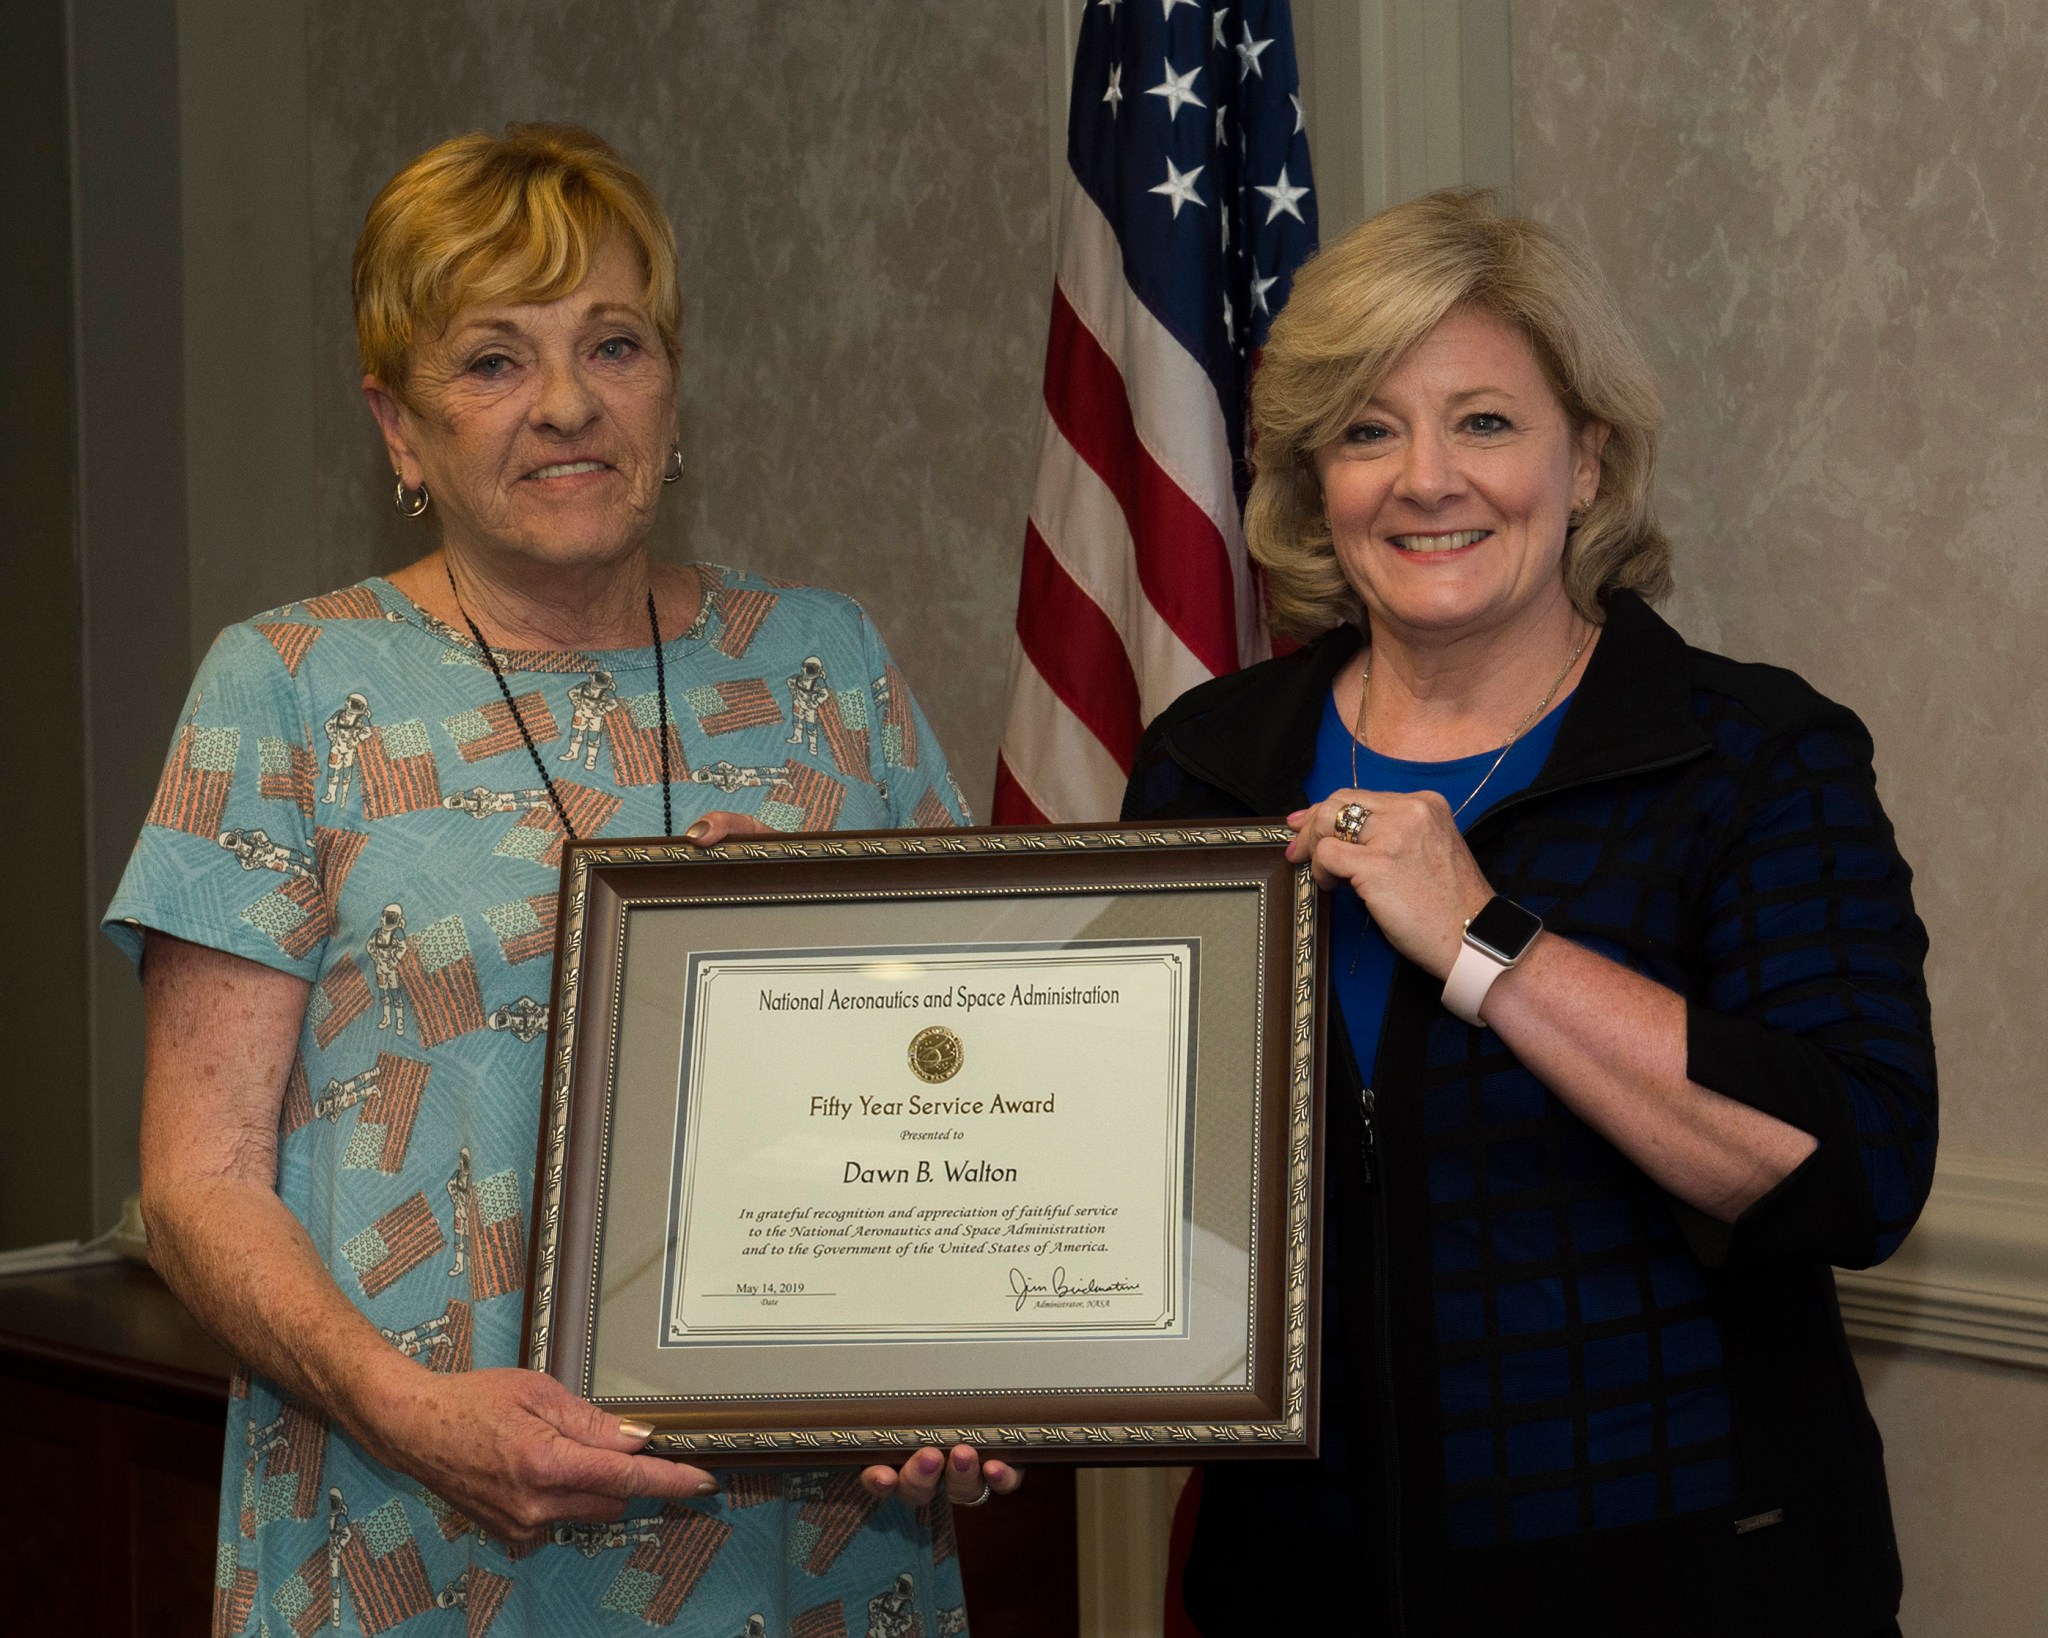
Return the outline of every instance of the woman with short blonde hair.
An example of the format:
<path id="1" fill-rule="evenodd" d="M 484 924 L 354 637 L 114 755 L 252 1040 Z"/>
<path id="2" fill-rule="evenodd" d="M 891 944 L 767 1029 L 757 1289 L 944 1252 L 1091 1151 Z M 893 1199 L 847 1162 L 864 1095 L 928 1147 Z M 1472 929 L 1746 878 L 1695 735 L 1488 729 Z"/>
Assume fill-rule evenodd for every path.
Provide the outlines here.
<path id="1" fill-rule="evenodd" d="M 1871 1638 L 1896 1633 L 1899 1575 L 1878 1440 L 1844 1353 L 1828 1268 L 1880 1261 L 1910 1229 L 1932 1181 L 1937 1106 L 1920 925 L 1858 720 L 1789 673 L 1693 650 L 1647 606 L 1669 583 L 1669 550 L 1649 511 L 1658 394 L 1594 268 L 1559 234 L 1450 191 L 1382 212 L 1298 274 L 1253 386 L 1256 473 L 1246 524 L 1281 626 L 1313 640 L 1296 652 L 1198 687 L 1162 712 L 1139 745 L 1124 809 L 1129 820 L 1289 817 L 1291 853 L 1332 896 L 1320 1452 L 1315 1462 L 1218 1464 L 1207 1471 L 1184 1596 L 1204 1632 L 1533 1633 L 1588 1638 Z"/>
<path id="2" fill-rule="evenodd" d="M 659 500 L 683 463 L 676 429 L 679 301 L 673 233 L 649 189 L 599 137 L 568 126 L 520 126 L 446 141 L 404 167 L 371 205 L 353 269 L 364 394 L 393 467 L 397 510 L 439 535 L 409 567 L 229 627 L 201 665 L 160 789 L 105 925 L 141 967 L 149 1020 L 141 1163 L 152 1259 L 191 1310 L 246 1365 L 230 1407 L 214 1629 L 528 1635 L 830 1631 L 965 1631 L 958 1567 L 942 1546 L 947 1507 L 1015 1487 L 1016 1472 L 963 1446 L 864 1471 L 752 1472 L 737 1482 L 644 1453 L 651 1433 L 518 1364 L 559 865 L 571 838 L 963 825 L 968 815 L 922 713 L 865 614 L 848 598 L 707 563 L 661 564 L 646 551 Z"/>

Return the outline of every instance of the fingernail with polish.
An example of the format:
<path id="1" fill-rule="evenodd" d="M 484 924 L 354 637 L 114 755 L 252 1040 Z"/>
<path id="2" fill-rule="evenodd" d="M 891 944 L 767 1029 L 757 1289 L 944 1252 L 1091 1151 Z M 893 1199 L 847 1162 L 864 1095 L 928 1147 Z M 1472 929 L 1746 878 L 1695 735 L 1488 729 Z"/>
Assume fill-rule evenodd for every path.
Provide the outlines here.
<path id="1" fill-rule="evenodd" d="M 700 1497 L 705 1497 L 718 1493 L 720 1486 L 714 1479 L 707 1478 L 700 1482 L 696 1489 L 695 1494 Z"/>
<path id="2" fill-rule="evenodd" d="M 708 820 L 699 820 L 687 828 L 684 834 L 684 839 L 692 841 L 702 841 L 709 833 L 711 828 Z"/>
<path id="3" fill-rule="evenodd" d="M 915 1464 L 919 1473 L 923 1475 L 935 1474 L 939 1469 L 941 1464 L 937 1451 L 926 1451 L 919 1456 Z"/>
<path id="4" fill-rule="evenodd" d="M 952 1462 L 955 1470 L 964 1474 L 972 1471 L 975 1464 L 975 1459 L 971 1454 L 964 1452 L 955 1452 L 952 1458 Z"/>
<path id="5" fill-rule="evenodd" d="M 644 1441 L 652 1437 L 656 1430 L 653 1424 L 633 1419 L 622 1419 L 619 1424 L 620 1436 L 639 1441 Z"/>

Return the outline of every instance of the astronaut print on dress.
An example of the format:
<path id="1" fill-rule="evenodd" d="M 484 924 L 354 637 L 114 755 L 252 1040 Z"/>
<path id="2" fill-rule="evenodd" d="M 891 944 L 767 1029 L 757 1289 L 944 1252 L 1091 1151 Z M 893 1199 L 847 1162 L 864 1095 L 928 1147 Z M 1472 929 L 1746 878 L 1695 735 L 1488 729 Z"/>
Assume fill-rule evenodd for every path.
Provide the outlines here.
<path id="1" fill-rule="evenodd" d="M 585 771 L 595 771 L 600 747 L 609 719 L 620 707 L 620 699 L 612 672 L 597 668 L 584 681 L 569 687 L 568 696 L 572 708 L 571 735 L 568 747 L 558 760 L 573 762 L 580 756 Z"/>
<path id="2" fill-rule="evenodd" d="M 823 663 L 816 655 L 804 659 L 798 671 L 785 680 L 792 701 L 792 727 L 787 744 L 805 744 L 812 755 L 817 755 L 820 714 L 831 698 L 831 691 L 825 679 Z"/>
<path id="3" fill-rule="evenodd" d="M 324 728 L 329 745 L 327 785 L 322 801 L 330 806 L 345 801 L 357 769 L 361 749 L 374 731 L 367 697 L 358 692 L 350 692 L 340 707 L 326 718 Z"/>
<path id="4" fill-rule="evenodd" d="M 518 1364 L 563 827 L 525 744 L 532 737 L 579 836 L 642 837 L 660 832 L 665 751 L 678 831 L 711 809 L 732 809 L 781 831 L 963 824 L 968 815 L 907 685 L 858 607 L 836 595 L 702 566 L 710 594 L 694 626 L 665 644 L 666 716 L 650 650 L 580 654 L 497 652 L 514 702 L 509 708 L 476 647 L 379 579 L 296 604 L 224 632 L 201 669 L 108 926 L 132 956 L 146 926 L 300 976 L 311 990 L 279 1122 L 277 1187 L 336 1281 L 396 1353 L 440 1373 Z M 258 1376 L 242 1378 L 230 1402 L 213 1630 L 222 1635 L 398 1632 L 401 1638 L 618 1638 L 669 1630 L 697 1637 L 834 1638 L 966 1631 L 946 1515 L 868 1497 L 854 1471 L 729 1473 L 721 1495 L 685 1505 L 639 1502 L 617 1526 L 583 1527 L 528 1551 L 487 1540 L 450 1504 L 376 1463 L 337 1427 Z"/>
<path id="5" fill-rule="evenodd" d="M 405 1033 L 405 993 L 400 975 L 400 963 L 408 948 L 407 933 L 402 905 L 395 902 L 386 905 L 380 913 L 378 924 L 366 942 L 366 949 L 371 961 L 381 1010 L 378 1026 L 380 1030 L 394 1028 L 401 1038 Z"/>

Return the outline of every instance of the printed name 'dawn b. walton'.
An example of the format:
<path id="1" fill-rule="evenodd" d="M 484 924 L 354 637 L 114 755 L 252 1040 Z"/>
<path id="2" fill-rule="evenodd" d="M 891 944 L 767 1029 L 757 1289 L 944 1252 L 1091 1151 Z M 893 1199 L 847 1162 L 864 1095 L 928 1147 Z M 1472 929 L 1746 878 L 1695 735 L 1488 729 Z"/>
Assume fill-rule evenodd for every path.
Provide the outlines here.
<path id="1" fill-rule="evenodd" d="M 1019 1179 L 1016 1167 L 1000 1166 L 986 1160 L 956 1162 L 943 1160 L 938 1163 L 943 1175 L 934 1171 L 933 1161 L 919 1160 L 914 1166 L 870 1167 L 850 1159 L 844 1163 L 843 1184 L 872 1184 L 944 1182 L 1013 1183 Z"/>

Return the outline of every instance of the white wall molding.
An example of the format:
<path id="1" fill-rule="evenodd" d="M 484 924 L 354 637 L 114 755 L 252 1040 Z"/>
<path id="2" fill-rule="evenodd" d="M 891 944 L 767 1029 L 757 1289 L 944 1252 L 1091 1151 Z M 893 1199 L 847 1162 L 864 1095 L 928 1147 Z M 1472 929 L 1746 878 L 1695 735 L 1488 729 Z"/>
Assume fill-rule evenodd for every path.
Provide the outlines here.
<path id="1" fill-rule="evenodd" d="M 1917 1227 L 1895 1255 L 1876 1269 L 1836 1273 L 1845 1327 L 1852 1337 L 2048 1369 L 2048 1166 L 1960 1156 L 1938 1165 L 1935 1186 Z"/>

